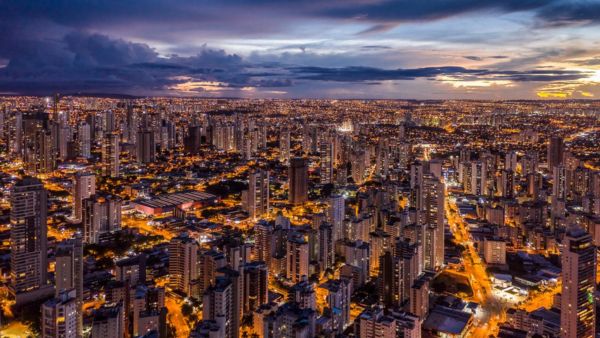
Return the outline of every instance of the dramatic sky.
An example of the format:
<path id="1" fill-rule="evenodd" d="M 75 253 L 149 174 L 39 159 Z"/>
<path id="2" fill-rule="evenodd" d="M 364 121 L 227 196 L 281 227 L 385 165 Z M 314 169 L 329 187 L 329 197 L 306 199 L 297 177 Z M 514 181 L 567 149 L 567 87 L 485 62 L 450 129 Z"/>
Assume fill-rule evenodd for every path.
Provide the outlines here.
<path id="1" fill-rule="evenodd" d="M 517 98 L 600 98 L 600 0 L 252 0 L 0 0 L 0 93 L 34 94 L 69 93 L 96 93 L 230 97 L 418 98 L 512 99 Z"/>

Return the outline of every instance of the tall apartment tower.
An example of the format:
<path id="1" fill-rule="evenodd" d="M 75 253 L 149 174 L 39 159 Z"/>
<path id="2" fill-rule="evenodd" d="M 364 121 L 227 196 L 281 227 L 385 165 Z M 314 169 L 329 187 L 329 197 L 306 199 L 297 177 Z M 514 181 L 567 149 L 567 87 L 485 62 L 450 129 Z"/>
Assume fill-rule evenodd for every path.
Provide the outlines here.
<path id="1" fill-rule="evenodd" d="M 357 319 L 358 323 L 356 330 L 356 336 L 363 338 L 391 338 L 397 336 L 397 325 L 395 319 L 384 314 L 383 308 L 379 307 L 375 307 L 373 308 L 365 309 L 359 316 Z"/>
<path id="2" fill-rule="evenodd" d="M 319 261 L 322 271 L 334 267 L 335 261 L 335 245 L 333 233 L 333 226 L 328 223 L 322 223 L 319 227 L 318 237 L 319 239 Z"/>
<path id="3" fill-rule="evenodd" d="M 107 111 L 102 112 L 101 121 L 101 128 L 104 133 L 111 133 L 115 131 L 116 124 L 115 115 L 112 111 L 109 110 Z"/>
<path id="4" fill-rule="evenodd" d="M 83 336 L 78 331 L 78 306 L 74 289 L 62 291 L 56 298 L 46 301 L 41 308 L 42 316 L 41 327 L 42 338 L 53 338 L 57 337 L 66 338 L 78 338 Z"/>
<path id="5" fill-rule="evenodd" d="M 13 115 L 10 122 L 11 122 L 8 132 L 10 137 L 8 139 L 11 153 L 18 156 L 22 158 L 23 152 L 23 116 L 22 112 L 17 111 Z"/>
<path id="6" fill-rule="evenodd" d="M 137 162 L 142 164 L 154 162 L 156 157 L 156 147 L 154 131 L 150 130 L 143 130 L 138 132 L 137 136 L 136 145 L 136 156 Z"/>
<path id="7" fill-rule="evenodd" d="M 551 173 L 554 167 L 559 165 L 563 163 L 565 146 L 562 138 L 558 136 L 551 137 L 548 145 L 547 152 L 548 169 Z"/>
<path id="8" fill-rule="evenodd" d="M 291 158 L 288 174 L 289 184 L 289 202 L 292 204 L 297 205 L 305 203 L 308 199 L 308 167 L 307 160 L 303 158 Z"/>
<path id="9" fill-rule="evenodd" d="M 77 131 L 78 139 L 77 137 L 79 148 L 79 156 L 86 158 L 91 158 L 91 128 L 90 124 L 86 122 L 82 122 L 78 127 L 78 133 Z"/>
<path id="10" fill-rule="evenodd" d="M 215 250 L 211 250 L 202 253 L 197 259 L 198 265 L 198 282 L 200 290 L 200 298 L 203 292 L 207 290 L 212 284 L 213 286 L 217 276 L 218 270 L 226 266 L 227 262 L 226 258 L 224 254 Z"/>
<path id="11" fill-rule="evenodd" d="M 84 231 L 84 239 L 85 243 L 98 243 L 103 235 L 119 230 L 121 227 L 121 206 L 122 202 L 120 198 L 112 195 L 100 195 L 96 194 L 91 196 L 83 201 L 82 219 Z"/>
<path id="12" fill-rule="evenodd" d="M 269 210 L 269 171 L 261 169 L 252 169 L 249 173 L 249 186 L 247 191 L 245 191 L 244 205 L 249 214 L 250 218 L 255 220 L 262 217 L 264 215 L 268 214 Z"/>
<path id="13" fill-rule="evenodd" d="M 303 277 L 309 277 L 309 245 L 301 236 L 293 236 L 287 240 L 287 262 L 286 277 L 294 283 L 297 283 L 301 281 Z"/>
<path id="14" fill-rule="evenodd" d="M 88 198 L 95 194 L 96 179 L 94 174 L 89 172 L 77 172 L 74 179 L 73 204 L 74 202 L 73 213 L 73 218 L 77 221 L 82 221 L 83 204 L 83 200 Z"/>
<path id="15" fill-rule="evenodd" d="M 234 286 L 232 282 L 229 278 L 220 277 L 216 281 L 215 285 L 209 288 L 205 293 L 203 299 L 203 320 L 213 320 L 218 324 L 225 337 L 230 338 L 234 338 L 237 336 L 233 333 L 238 329 L 233 327 L 235 313 L 233 303 Z"/>
<path id="16" fill-rule="evenodd" d="M 595 337 L 595 299 L 594 295 L 596 279 L 596 249 L 592 241 L 592 237 L 584 230 L 580 228 L 569 229 L 565 237 L 562 254 L 562 275 L 561 318 L 561 338 L 590 338 Z"/>
<path id="17" fill-rule="evenodd" d="M 51 294 L 53 290 L 51 285 L 47 284 L 47 272 L 48 268 L 47 261 L 47 193 L 41 181 L 36 178 L 26 177 L 14 183 L 11 193 L 11 204 L 10 219 L 11 229 L 10 233 L 11 253 L 11 278 L 10 291 L 14 297 L 17 305 L 24 304 Z"/>
<path id="18" fill-rule="evenodd" d="M 333 182 L 333 174 L 334 152 L 334 147 L 333 142 L 328 140 L 324 140 L 319 146 L 320 160 L 320 184 L 328 184 Z"/>
<path id="19" fill-rule="evenodd" d="M 269 276 L 268 267 L 264 262 L 257 261 L 253 262 L 247 263 L 243 266 L 243 313 L 250 313 L 262 305 L 268 303 L 268 278 Z"/>
<path id="20" fill-rule="evenodd" d="M 339 240 L 345 238 L 344 229 L 345 207 L 345 200 L 343 196 L 339 195 L 332 195 L 329 199 L 328 218 L 333 227 L 333 239 L 334 243 Z"/>
<path id="21" fill-rule="evenodd" d="M 120 152 L 119 139 L 119 135 L 116 133 L 107 133 L 104 137 L 102 145 L 102 163 L 103 161 L 102 170 L 103 176 L 117 177 L 120 173 L 120 165 L 119 158 Z"/>
<path id="22" fill-rule="evenodd" d="M 567 171 L 565 165 L 559 165 L 552 168 L 553 176 L 553 183 L 552 196 L 553 200 L 565 200 L 567 197 Z"/>
<path id="23" fill-rule="evenodd" d="M 488 170 L 486 161 L 475 161 L 471 163 L 471 194 L 476 195 L 488 195 L 487 172 Z"/>
<path id="24" fill-rule="evenodd" d="M 57 245 L 55 270 L 56 292 L 56 298 L 61 299 L 65 298 L 60 295 L 66 292 L 70 294 L 70 298 L 74 295 L 76 305 L 75 309 L 76 311 L 75 315 L 77 324 L 76 337 L 83 337 L 83 315 L 82 311 L 83 301 L 83 242 L 81 236 L 77 235 L 75 238 L 63 241 Z"/>
<path id="25" fill-rule="evenodd" d="M 255 236 L 254 259 L 260 261 L 264 261 L 268 267 L 270 267 L 272 255 L 273 241 L 273 226 L 271 225 L 265 220 L 261 220 L 254 226 Z"/>
<path id="26" fill-rule="evenodd" d="M 190 282 L 198 277 L 198 272 L 198 243 L 193 239 L 184 235 L 173 238 L 170 242 L 168 247 L 169 261 L 169 286 L 173 289 L 181 291 L 187 294 L 191 294 Z"/>
<path id="27" fill-rule="evenodd" d="M 280 153 L 279 158 L 280 162 L 287 164 L 290 160 L 291 138 L 290 134 L 290 130 L 286 128 L 284 128 L 280 133 L 279 146 Z"/>
<path id="28" fill-rule="evenodd" d="M 424 258 L 425 268 L 433 270 L 442 266 L 444 261 L 444 184 L 437 178 L 428 174 L 424 176 L 422 184 L 419 188 L 419 221 L 425 228 L 424 241 L 423 245 L 424 249 Z"/>
<path id="29" fill-rule="evenodd" d="M 123 337 L 127 331 L 125 323 L 125 310 L 122 302 L 118 303 L 106 304 L 94 312 L 94 316 L 92 321 L 91 338 L 119 337 Z"/>
<path id="30" fill-rule="evenodd" d="M 327 299 L 327 307 L 331 310 L 332 322 L 332 329 L 338 333 L 341 336 L 344 330 L 350 321 L 350 311 L 351 295 L 353 286 L 351 279 L 338 279 L 334 280 L 329 280 L 320 286 L 320 288 L 324 288 L 327 292 L 326 301 Z"/>

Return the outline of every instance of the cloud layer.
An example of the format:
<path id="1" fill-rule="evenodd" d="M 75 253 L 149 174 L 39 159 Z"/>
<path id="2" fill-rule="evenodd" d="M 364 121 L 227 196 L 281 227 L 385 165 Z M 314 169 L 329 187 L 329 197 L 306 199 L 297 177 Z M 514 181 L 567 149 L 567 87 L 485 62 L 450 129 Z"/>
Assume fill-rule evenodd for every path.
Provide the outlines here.
<path id="1" fill-rule="evenodd" d="M 320 96 L 331 97 L 494 97 L 501 93 L 508 97 L 532 97 L 567 91 L 574 98 L 585 88 L 585 98 L 595 94 L 600 80 L 599 47 L 593 43 L 600 19 L 600 2 L 578 0 L 434 0 L 430 1 L 386 0 L 337 0 L 318 2 L 305 0 L 286 2 L 269 0 L 243 1 L 142 0 L 122 1 L 6 1 L 0 3 L 0 93 L 40 94 L 84 92 L 143 95 L 184 95 L 284 97 Z"/>

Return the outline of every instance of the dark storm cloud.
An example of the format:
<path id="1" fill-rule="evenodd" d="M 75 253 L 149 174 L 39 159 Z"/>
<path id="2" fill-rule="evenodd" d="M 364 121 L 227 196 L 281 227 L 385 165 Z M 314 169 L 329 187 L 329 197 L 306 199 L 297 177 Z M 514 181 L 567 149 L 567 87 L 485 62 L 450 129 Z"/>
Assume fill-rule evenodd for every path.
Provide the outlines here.
<path id="1" fill-rule="evenodd" d="M 443 0 L 415 1 L 409 0 L 397 0 L 393 1 L 378 1 L 359 3 L 348 2 L 346 6 L 342 5 L 332 8 L 322 10 L 321 14 L 331 17 L 346 18 L 355 18 L 373 21 L 392 22 L 397 22 L 432 20 L 436 20 L 470 12 L 486 10 L 495 10 L 503 12 L 511 12 L 537 9 L 552 3 L 554 0 L 455 0 L 451 1 Z"/>
<path id="2" fill-rule="evenodd" d="M 501 55 L 485 56 L 487 57 L 472 55 L 465 55 L 467 56 L 463 56 L 463 58 L 474 61 L 483 61 L 487 59 L 493 59 L 497 60 L 510 58 L 507 56 Z"/>
<path id="3" fill-rule="evenodd" d="M 428 78 L 432 78 L 436 76 L 448 74 L 465 74 L 478 72 L 475 70 L 471 70 L 461 67 L 432 67 L 412 69 L 400 69 L 390 70 L 368 67 L 353 67 L 335 68 L 313 67 L 295 67 L 289 69 L 301 79 L 310 80 L 350 82 L 374 81 L 389 80 L 411 80 L 423 77 Z"/>
<path id="4" fill-rule="evenodd" d="M 523 71 L 475 69 L 469 69 L 461 67 L 429 67 L 410 69 L 399 69 L 389 70 L 376 68 L 364 67 L 327 68 L 321 67 L 296 67 L 290 69 L 298 78 L 308 80 L 332 81 L 345 82 L 379 81 L 388 80 L 413 80 L 419 78 L 425 78 L 432 79 L 438 76 L 451 76 L 458 80 L 506 80 L 520 82 L 541 82 L 575 80 L 588 77 L 592 74 L 586 72 L 563 70 L 537 70 Z"/>
<path id="5" fill-rule="evenodd" d="M 485 59 L 483 57 L 475 56 L 463 56 L 463 58 L 474 61 L 481 61 Z"/>
<path id="6" fill-rule="evenodd" d="M 218 50 L 203 48 L 195 56 L 187 57 L 173 56 L 161 57 L 151 48 L 145 44 L 129 42 L 121 39 L 114 39 L 99 34 L 69 33 L 60 41 L 50 41 L 41 40 L 20 47 L 21 54 L 11 57 L 7 65 L 0 69 L 0 91 L 6 91 L 36 94 L 48 94 L 54 91 L 123 91 L 127 93 L 157 91 L 165 90 L 168 86 L 183 82 L 182 76 L 188 80 L 226 82 L 230 85 L 240 87 L 269 85 L 269 81 L 254 81 L 254 77 L 250 72 L 253 68 L 243 62 L 241 57 Z M 281 84 L 273 81 L 273 85 L 281 86 Z"/>
<path id="7" fill-rule="evenodd" d="M 565 1 L 555 1 L 552 5 L 541 8 L 537 15 L 541 26 L 555 27 L 584 24 L 596 24 L 600 23 L 600 2 L 592 0 L 569 0 Z"/>
<path id="8" fill-rule="evenodd" d="M 146 44 L 135 43 L 98 34 L 68 33 L 61 41 L 38 40 L 39 44 L 33 43 L 21 46 L 22 55 L 11 58 L 6 67 L 0 69 L 0 91 L 30 94 L 50 94 L 54 92 L 99 92 L 137 94 L 167 92 L 168 88 L 181 83 L 209 81 L 221 83 L 223 87 L 234 88 L 252 87 L 267 88 L 291 87 L 298 81 L 377 83 L 377 81 L 426 79 L 434 80 L 440 76 L 451 76 L 454 81 L 471 81 L 481 79 L 506 80 L 521 82 L 541 82 L 575 80 L 590 76 L 585 72 L 549 69 L 524 71 L 473 69 L 452 66 L 399 69 L 387 69 L 371 67 L 300 67 L 277 63 L 248 62 L 238 55 L 204 47 L 195 56 L 185 57 L 175 55 L 162 57 Z"/>
<path id="9" fill-rule="evenodd" d="M 15 92 L 33 94 L 49 94 L 55 92 L 102 92 L 140 94 L 165 92 L 170 87 L 186 81 L 215 81 L 234 88 L 250 87 L 273 88 L 295 86 L 298 81 L 358 82 L 368 84 L 389 80 L 433 79 L 442 76 L 451 76 L 457 80 L 498 79 L 525 82 L 564 81 L 584 78 L 590 75 L 582 72 L 550 70 L 510 71 L 533 67 L 506 63 L 503 70 L 470 69 L 450 66 L 396 69 L 369 67 L 295 67 L 306 62 L 276 62 L 272 59 L 246 58 L 218 49 L 180 47 L 190 56 L 160 55 L 148 44 L 131 42 L 126 38 L 133 36 L 140 41 L 156 41 L 174 45 L 176 37 L 230 36 L 243 37 L 253 34 L 284 33 L 297 22 L 312 19 L 371 24 L 361 33 L 372 34 L 390 29 L 403 22 L 417 22 L 438 20 L 468 13 L 487 11 L 503 13 L 530 11 L 543 25 L 554 26 L 596 22 L 600 16 L 600 3 L 589 1 L 530 0 L 438 0 L 421 1 L 405 0 L 380 0 L 286 1 L 264 0 L 247 1 L 139 0 L 119 1 L 83 0 L 0 0 L 0 92 Z M 365 57 L 391 48 L 375 43 L 359 47 L 367 53 L 351 56 L 361 60 L 342 63 L 343 55 L 316 57 L 307 56 L 307 50 L 321 47 L 317 44 L 289 45 L 284 48 L 303 51 L 298 57 L 320 66 L 360 64 L 376 64 L 382 67 L 389 66 Z M 486 57 L 467 54 L 466 59 L 475 60 L 508 58 L 502 55 Z"/>
<path id="10" fill-rule="evenodd" d="M 15 0 L 0 2 L 0 20 L 7 22 L 50 24 L 76 29 L 112 30 L 116 27 L 126 32 L 143 25 L 149 36 L 179 32 L 191 34 L 202 30 L 216 35 L 220 32 L 247 34 L 270 32 L 279 32 L 294 21 L 310 18 L 338 19 L 348 21 L 370 22 L 374 25 L 362 33 L 371 33 L 386 30 L 402 22 L 432 21 L 464 14 L 483 11 L 505 13 L 531 11 L 543 22 L 548 25 L 587 21 L 597 21 L 600 16 L 600 5 L 597 1 L 565 0 L 430 0 L 425 1 L 403 0 L 338 0 L 320 1 L 302 0 L 290 1 L 268 0 L 226 0 L 222 1 L 200 0 L 131 0 L 127 1 L 75 0 Z"/>

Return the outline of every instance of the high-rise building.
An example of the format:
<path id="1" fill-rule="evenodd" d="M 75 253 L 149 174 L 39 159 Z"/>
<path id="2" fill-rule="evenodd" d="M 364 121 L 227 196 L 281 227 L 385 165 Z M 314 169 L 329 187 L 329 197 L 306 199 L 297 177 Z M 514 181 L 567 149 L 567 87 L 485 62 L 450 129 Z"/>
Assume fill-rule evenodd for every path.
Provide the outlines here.
<path id="1" fill-rule="evenodd" d="M 315 310 L 317 306 L 316 303 L 316 294 L 314 286 L 314 283 L 309 281 L 307 277 L 303 277 L 300 281 L 292 286 L 288 294 L 288 302 L 296 303 L 300 309 L 310 309 Z"/>
<path id="2" fill-rule="evenodd" d="M 254 256 L 256 260 L 263 261 L 267 264 L 267 267 L 270 267 L 272 255 L 273 245 L 273 226 L 266 221 L 265 220 L 261 220 L 254 226 L 255 238 Z"/>
<path id="3" fill-rule="evenodd" d="M 79 146 L 79 155 L 85 158 L 91 158 L 91 129 L 90 125 L 86 122 L 79 123 L 77 134 L 77 138 Z"/>
<path id="4" fill-rule="evenodd" d="M 198 279 L 199 288 L 198 297 L 201 297 L 205 290 L 206 290 L 212 285 L 214 285 L 217 275 L 217 271 L 227 265 L 227 261 L 224 254 L 215 250 L 209 250 L 201 254 L 198 259 Z"/>
<path id="5" fill-rule="evenodd" d="M 77 337 L 83 337 L 83 315 L 82 311 L 83 301 L 83 243 L 80 235 L 76 235 L 75 238 L 63 241 L 58 243 L 55 255 L 56 259 L 55 268 L 56 297 L 61 299 L 60 294 L 71 289 L 76 301 Z"/>
<path id="6" fill-rule="evenodd" d="M 52 126 L 54 129 L 53 134 L 55 146 L 54 147 L 56 151 L 56 156 L 59 160 L 64 161 L 68 156 L 68 145 L 72 140 L 72 134 L 70 126 L 66 124 L 66 121 L 59 123 L 53 123 Z M 64 116 L 66 120 L 66 114 L 62 114 L 59 116 Z"/>
<path id="7" fill-rule="evenodd" d="M 184 235 L 181 235 L 171 240 L 168 247 L 169 261 L 169 285 L 172 289 L 181 291 L 187 294 L 191 294 L 190 283 L 198 277 L 198 269 L 197 265 L 198 259 L 198 243 L 193 239 Z"/>
<path id="8" fill-rule="evenodd" d="M 422 319 L 409 312 L 402 312 L 394 310 L 391 310 L 390 317 L 394 318 L 396 322 L 397 337 L 408 338 L 421 338 L 422 336 L 421 328 L 422 324 Z"/>
<path id="9" fill-rule="evenodd" d="M 343 255 L 345 258 L 345 263 L 349 266 L 351 266 L 358 270 L 354 279 L 354 286 L 358 288 L 358 287 L 363 285 L 367 280 L 369 275 L 370 269 L 369 262 L 370 264 L 369 253 L 369 244 L 361 241 L 355 242 L 344 242 L 342 247 Z"/>
<path id="10" fill-rule="evenodd" d="M 127 142 L 135 144 L 137 141 L 137 133 L 139 121 L 138 116 L 134 111 L 133 106 L 131 102 L 127 102 L 126 121 L 126 127 L 124 131 L 125 133 L 125 138 Z"/>
<path id="11" fill-rule="evenodd" d="M 22 158 L 23 152 L 23 115 L 19 110 L 12 115 L 11 122 L 11 127 L 9 130 L 9 143 L 10 149 L 12 154 Z"/>
<path id="12" fill-rule="evenodd" d="M 95 194 L 83 200 L 82 219 L 84 231 L 84 242 L 89 244 L 100 242 L 102 236 L 121 229 L 121 206 L 122 202 L 119 197 L 106 194 Z"/>
<path id="13" fill-rule="evenodd" d="M 333 174 L 334 152 L 334 146 L 332 141 L 327 140 L 323 140 L 319 146 L 320 162 L 320 184 L 329 184 L 333 182 Z"/>
<path id="14" fill-rule="evenodd" d="M 401 303 L 404 298 L 402 292 L 404 291 L 403 266 L 403 261 L 401 257 L 394 256 L 390 251 L 386 251 L 384 254 L 378 257 L 379 263 L 378 291 L 380 302 L 386 306 L 392 308 L 401 305 Z"/>
<path id="15" fill-rule="evenodd" d="M 562 138 L 558 136 L 552 136 L 549 141 L 547 151 L 547 155 L 548 169 L 551 173 L 554 167 L 559 165 L 563 163 L 565 147 L 564 142 Z"/>
<path id="16" fill-rule="evenodd" d="M 205 292 L 203 300 L 203 320 L 214 320 L 223 331 L 224 335 L 223 337 L 232 338 L 237 338 L 234 332 L 240 329 L 238 328 L 234 328 L 233 325 L 235 313 L 233 303 L 234 286 L 229 278 L 223 277 L 218 277 L 214 286 L 211 287 Z"/>
<path id="17" fill-rule="evenodd" d="M 471 194 L 476 195 L 486 195 L 489 193 L 487 180 L 488 176 L 488 172 L 487 163 L 484 161 L 475 161 L 471 163 Z"/>
<path id="18" fill-rule="evenodd" d="M 516 151 L 510 151 L 505 154 L 504 169 L 506 170 L 517 171 L 518 156 Z"/>
<path id="19" fill-rule="evenodd" d="M 77 221 L 82 221 L 83 205 L 83 201 L 88 198 L 95 194 L 96 178 L 94 174 L 89 172 L 77 172 L 74 177 L 73 192 L 73 218 Z"/>
<path id="20" fill-rule="evenodd" d="M 78 323 L 79 309 L 75 294 L 75 288 L 68 290 L 64 290 L 57 295 L 57 297 L 47 301 L 41 307 L 42 316 L 41 325 L 41 333 L 43 338 L 78 338 L 83 336 L 78 330 Z"/>
<path id="21" fill-rule="evenodd" d="M 202 139 L 202 127 L 198 126 L 189 126 L 187 136 L 183 139 L 184 147 L 184 151 L 187 153 L 193 154 L 198 152 L 200 148 Z"/>
<path id="22" fill-rule="evenodd" d="M 425 268 L 433 270 L 443 266 L 444 260 L 444 184 L 438 179 L 430 175 L 424 175 L 422 186 L 419 189 L 418 207 L 419 211 L 419 223 L 425 227 L 423 248 L 424 252 Z"/>
<path id="23" fill-rule="evenodd" d="M 334 243 L 337 241 L 345 238 L 344 230 L 345 208 L 345 200 L 343 196 L 339 195 L 332 195 L 329 199 L 328 217 L 329 221 L 333 227 L 333 239 Z"/>
<path id="24" fill-rule="evenodd" d="M 176 128 L 174 122 L 170 121 L 163 120 L 160 129 L 160 147 L 161 151 L 167 151 L 173 149 L 175 146 L 176 132 Z"/>
<path id="25" fill-rule="evenodd" d="M 382 138 L 379 142 L 377 147 L 376 162 L 376 171 L 379 176 L 383 177 L 387 177 L 389 173 L 390 161 L 390 157 L 388 140 Z"/>
<path id="26" fill-rule="evenodd" d="M 542 190 L 543 184 L 543 179 L 541 174 L 539 173 L 532 173 L 527 175 L 527 196 L 535 200 L 536 200 L 540 198 L 540 191 Z"/>
<path id="27" fill-rule="evenodd" d="M 15 183 L 12 189 L 10 198 L 11 204 L 10 219 L 11 229 L 10 233 L 11 257 L 11 279 L 10 290 L 15 299 L 17 305 L 27 303 L 51 294 L 53 290 L 52 286 L 47 283 L 48 279 L 47 248 L 47 192 L 40 180 L 30 177 L 25 177 Z"/>
<path id="28" fill-rule="evenodd" d="M 259 334 L 259 336 L 267 338 L 307 337 L 316 337 L 316 324 L 317 312 L 312 309 L 305 309 L 299 308 L 297 304 L 293 302 L 288 302 L 279 307 L 276 311 L 271 313 L 263 319 Z"/>
<path id="29" fill-rule="evenodd" d="M 291 147 L 290 142 L 291 139 L 290 134 L 290 130 L 286 128 L 280 131 L 279 148 L 280 152 L 279 156 L 279 160 L 283 163 L 285 164 L 289 163 L 290 159 L 290 151 Z"/>
<path id="30" fill-rule="evenodd" d="M 156 158 L 156 148 L 154 131 L 147 129 L 146 130 L 142 130 L 137 133 L 136 146 L 136 156 L 137 162 L 142 164 L 154 162 Z"/>
<path id="31" fill-rule="evenodd" d="M 115 265 L 116 280 L 122 282 L 126 282 L 130 285 L 133 286 L 146 283 L 146 254 L 141 254 L 139 255 L 125 258 L 117 261 Z"/>
<path id="32" fill-rule="evenodd" d="M 334 268 L 335 260 L 335 245 L 332 225 L 328 223 L 322 223 L 319 227 L 318 238 L 319 236 L 319 264 L 322 271 Z"/>
<path id="33" fill-rule="evenodd" d="M 595 325 L 596 315 L 595 311 L 596 269 L 596 249 L 592 241 L 592 237 L 584 230 L 580 228 L 573 228 L 568 230 L 565 236 L 562 251 L 562 274 L 561 311 L 561 337 L 568 338 L 590 338 L 595 337 Z"/>
<path id="34" fill-rule="evenodd" d="M 366 309 L 361 313 L 357 319 L 358 322 L 356 336 L 363 338 L 397 338 L 397 331 L 395 319 L 384 314 L 383 308 L 379 307 L 368 309 Z"/>
<path id="35" fill-rule="evenodd" d="M 243 290 L 243 313 L 250 313 L 262 305 L 268 303 L 268 266 L 263 262 L 251 262 L 245 264 L 243 267 L 243 275 L 244 273 L 243 282 L 244 283 Z"/>
<path id="36" fill-rule="evenodd" d="M 366 169 L 367 169 L 365 163 L 366 159 L 368 158 L 364 150 L 358 150 L 351 153 L 351 175 L 353 180 L 355 184 L 361 184 L 364 182 Z"/>
<path id="37" fill-rule="evenodd" d="M 421 243 L 417 243 L 406 240 L 400 240 L 396 242 L 395 248 L 394 257 L 399 257 L 402 261 L 401 279 L 402 283 L 399 298 L 399 303 L 404 306 L 408 303 L 411 296 L 411 288 L 423 271 L 422 247 Z"/>
<path id="38" fill-rule="evenodd" d="M 31 173 L 46 173 L 50 172 L 56 168 L 56 159 L 57 155 L 56 140 L 57 129 L 53 128 L 53 124 L 48 119 L 48 115 L 38 112 L 36 113 L 29 113 L 24 116 L 22 124 L 22 146 L 18 147 L 22 150 L 22 157 L 26 170 Z"/>
<path id="39" fill-rule="evenodd" d="M 332 330 L 342 335 L 344 330 L 349 323 L 350 319 L 350 311 L 351 295 L 353 290 L 352 281 L 347 279 L 337 279 L 335 280 L 329 280 L 319 287 L 323 288 L 327 290 L 326 300 L 328 309 L 330 310 L 332 322 Z"/>
<path id="40" fill-rule="evenodd" d="M 308 199 L 308 167 L 307 160 L 303 158 L 291 158 L 288 174 L 289 186 L 289 203 L 296 205 L 305 203 Z"/>
<path id="41" fill-rule="evenodd" d="M 101 117 L 101 130 L 105 133 L 111 133 L 115 131 L 116 124 L 114 111 L 109 110 L 107 111 L 102 112 Z"/>
<path id="42" fill-rule="evenodd" d="M 552 168 L 553 176 L 552 196 L 553 200 L 565 200 L 567 197 L 567 171 L 564 165 L 559 165 Z"/>
<path id="43" fill-rule="evenodd" d="M 102 169 L 103 167 L 102 174 L 105 176 L 115 177 L 119 176 L 120 172 L 120 160 L 119 158 L 120 154 L 119 135 L 116 133 L 106 133 L 104 137 L 102 145 L 102 163 L 103 161 Z"/>
<path id="44" fill-rule="evenodd" d="M 499 188 L 501 197 L 511 198 L 513 197 L 516 185 L 516 180 L 515 173 L 510 170 L 502 170 L 500 178 L 500 186 Z"/>
<path id="45" fill-rule="evenodd" d="M 133 337 L 147 337 L 144 335 L 153 331 L 159 333 L 157 337 L 162 337 L 161 333 L 166 327 L 166 308 L 164 307 L 165 297 L 165 289 L 161 287 L 148 286 L 143 284 L 139 284 L 132 291 L 130 296 L 132 298 L 130 305 L 130 309 L 132 313 L 132 321 Z"/>
<path id="46" fill-rule="evenodd" d="M 217 277 L 213 286 L 218 287 L 222 279 L 226 279 L 230 281 L 231 285 L 231 319 L 228 320 L 230 327 L 230 336 L 235 338 L 239 337 L 241 324 L 240 321 L 243 316 L 243 298 L 244 294 L 243 285 L 244 287 L 243 278 L 244 276 L 238 271 L 234 270 L 227 266 L 219 269 Z M 205 294 L 215 291 L 213 289 L 209 288 Z"/>
<path id="47" fill-rule="evenodd" d="M 248 190 L 243 192 L 243 203 L 245 208 L 249 215 L 249 217 L 255 220 L 269 213 L 269 171 L 262 169 L 252 169 L 249 173 L 249 177 L 248 181 L 249 185 Z"/>
<path id="48" fill-rule="evenodd" d="M 1 111 L 0 109 L 0 141 L 4 141 L 5 135 L 5 123 L 7 116 L 6 111 L 6 107 L 5 105 Z"/>
<path id="49" fill-rule="evenodd" d="M 303 277 L 309 276 L 309 244 L 300 236 L 294 235 L 287 239 L 287 262 L 286 277 L 294 283 L 301 281 Z"/>
<path id="50" fill-rule="evenodd" d="M 92 323 L 91 338 L 121 337 L 124 337 L 125 332 L 127 332 L 125 324 L 125 310 L 122 302 L 118 303 L 112 304 L 106 304 L 104 305 L 94 312 Z"/>
<path id="51" fill-rule="evenodd" d="M 409 302 L 408 308 L 411 313 L 417 316 L 423 320 L 429 312 L 429 300 L 430 282 L 429 277 L 423 274 L 416 279 L 413 283 L 410 289 Z"/>

